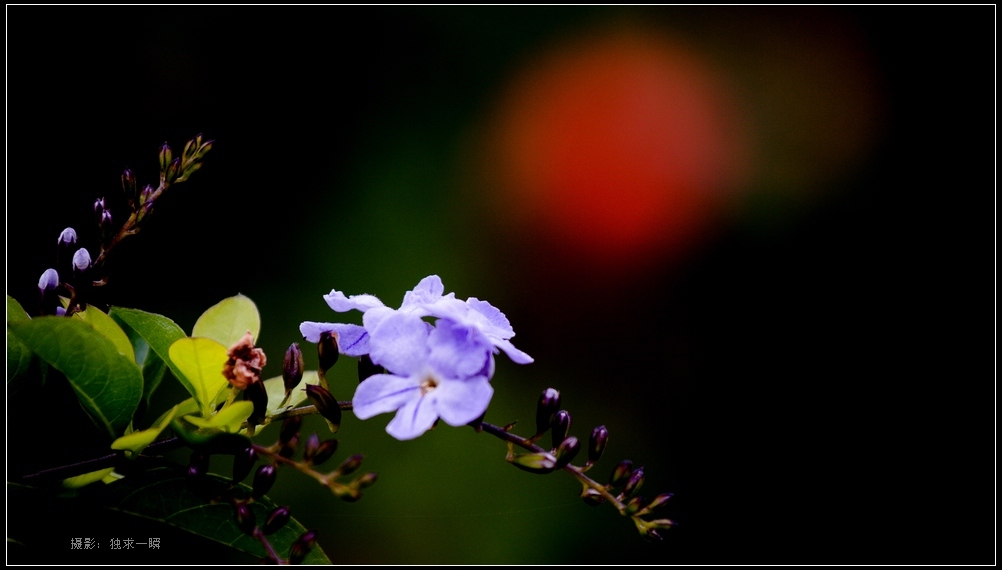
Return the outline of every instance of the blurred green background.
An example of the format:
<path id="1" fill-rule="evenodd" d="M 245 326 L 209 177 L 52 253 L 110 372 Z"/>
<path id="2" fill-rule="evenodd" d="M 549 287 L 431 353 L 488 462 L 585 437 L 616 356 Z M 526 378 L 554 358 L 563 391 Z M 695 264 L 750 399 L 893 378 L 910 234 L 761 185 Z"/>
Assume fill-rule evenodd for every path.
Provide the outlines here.
<path id="1" fill-rule="evenodd" d="M 271 377 L 303 321 L 359 320 L 331 312 L 321 297 L 331 290 L 375 294 L 392 307 L 424 276 L 437 273 L 457 296 L 486 299 L 506 313 L 518 333 L 513 342 L 537 360 L 521 367 L 500 356 L 487 421 L 530 431 L 536 399 L 545 387 L 559 388 L 579 439 L 601 423 L 611 431 L 611 446 L 593 473 L 602 480 L 620 458 L 646 467 L 645 494 L 676 493 L 665 514 L 681 523 L 658 544 L 647 543 L 611 507 L 585 507 L 568 475 L 533 476 L 504 464 L 505 446 L 490 436 L 444 425 L 412 442 L 396 442 L 383 431 L 390 416 L 343 422 L 338 459 L 360 451 L 380 478 L 359 503 L 343 503 L 296 473 L 284 473 L 271 495 L 308 528 L 320 528 L 320 544 L 336 564 L 789 564 L 984 563 L 994 559 L 992 297 L 995 6 L 609 7 L 7 6 L 7 292 L 30 308 L 38 277 L 54 260 L 56 238 L 66 225 L 93 241 L 90 206 L 100 196 L 121 213 L 120 172 L 131 167 L 142 184 L 156 182 L 156 150 L 164 140 L 177 149 L 198 132 L 217 141 L 202 170 L 164 196 L 148 226 L 116 253 L 102 302 L 165 314 L 189 331 L 202 310 L 239 291 L 258 303 Z M 348 399 L 356 386 L 354 361 L 342 358 L 333 385 L 338 398 Z"/>

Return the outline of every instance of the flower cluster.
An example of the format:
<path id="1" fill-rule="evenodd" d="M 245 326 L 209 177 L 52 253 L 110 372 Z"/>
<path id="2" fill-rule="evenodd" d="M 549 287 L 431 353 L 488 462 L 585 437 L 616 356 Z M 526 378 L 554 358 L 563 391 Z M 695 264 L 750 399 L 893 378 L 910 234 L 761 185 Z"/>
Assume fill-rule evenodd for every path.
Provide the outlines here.
<path id="1" fill-rule="evenodd" d="M 502 351 L 518 364 L 532 363 L 533 359 L 510 342 L 515 333 L 505 315 L 489 303 L 472 297 L 464 301 L 456 298 L 454 293 L 445 294 L 441 278 L 433 275 L 422 279 L 414 289 L 406 293 L 399 309 L 388 308 L 375 295 L 347 295 L 335 289 L 323 298 L 335 312 L 363 311 L 362 325 L 335 323 L 302 322 L 300 331 L 306 340 L 317 343 L 325 332 L 337 338 L 340 353 L 350 356 L 368 355 L 373 363 L 383 367 L 387 373 L 375 374 L 360 383 L 352 400 L 354 415 L 363 420 L 382 413 L 397 412 L 386 431 L 397 439 L 404 440 L 416 438 L 432 427 L 439 418 L 453 426 L 465 425 L 483 416 L 493 394 L 490 382 L 495 366 L 494 355 Z"/>

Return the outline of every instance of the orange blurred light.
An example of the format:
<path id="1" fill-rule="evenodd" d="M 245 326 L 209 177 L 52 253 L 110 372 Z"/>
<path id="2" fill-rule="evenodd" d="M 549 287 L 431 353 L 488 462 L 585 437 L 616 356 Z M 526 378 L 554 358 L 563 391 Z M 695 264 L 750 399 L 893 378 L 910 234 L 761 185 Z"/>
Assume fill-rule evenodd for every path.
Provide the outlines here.
<path id="1" fill-rule="evenodd" d="M 742 132 L 728 94 L 709 67 L 691 52 L 661 37 L 635 32 L 623 32 L 599 37 L 588 37 L 553 51 L 525 72 L 515 83 L 503 111 L 500 126 L 500 159 L 510 193 L 507 202 L 510 214 L 527 219 L 533 232 L 572 253 L 606 265 L 681 253 L 698 240 L 720 201 L 738 184 L 745 164 Z"/>

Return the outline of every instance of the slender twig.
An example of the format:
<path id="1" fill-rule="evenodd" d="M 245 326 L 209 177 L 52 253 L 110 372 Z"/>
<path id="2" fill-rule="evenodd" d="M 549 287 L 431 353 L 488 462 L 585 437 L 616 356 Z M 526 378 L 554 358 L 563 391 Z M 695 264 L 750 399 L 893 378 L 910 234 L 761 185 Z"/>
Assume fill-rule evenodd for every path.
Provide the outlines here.
<path id="1" fill-rule="evenodd" d="M 125 451 L 116 451 L 116 452 L 99 457 L 48 469 L 20 477 L 21 480 L 29 481 L 35 479 L 43 480 L 48 479 L 62 479 L 111 467 L 118 467 L 127 464 L 133 460 L 127 457 Z M 151 458 L 155 455 L 179 448 L 183 446 L 183 441 L 176 437 L 172 437 L 152 443 L 137 458 Z"/>
<path id="2" fill-rule="evenodd" d="M 482 421 L 478 427 L 483 431 L 498 438 L 532 452 L 539 453 L 549 453 L 549 451 L 536 445 L 526 438 L 513 434 L 502 428 Z M 568 472 L 582 483 L 598 492 L 622 513 L 626 506 L 612 494 L 608 490 L 605 485 L 600 484 L 589 477 L 578 467 L 569 464 L 562 469 Z M 473 423 L 469 425 L 476 427 Z"/>

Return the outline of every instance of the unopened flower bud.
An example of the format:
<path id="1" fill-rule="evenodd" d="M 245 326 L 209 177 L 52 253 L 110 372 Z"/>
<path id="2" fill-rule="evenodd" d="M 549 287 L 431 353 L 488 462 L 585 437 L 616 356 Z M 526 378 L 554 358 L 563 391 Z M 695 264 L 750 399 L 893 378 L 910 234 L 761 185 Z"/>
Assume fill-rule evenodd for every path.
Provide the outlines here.
<path id="1" fill-rule="evenodd" d="M 632 471 L 632 461 L 627 459 L 620 462 L 613 470 L 609 482 L 609 486 L 615 488 L 619 487 L 626 483 Z"/>
<path id="2" fill-rule="evenodd" d="M 369 472 L 361 476 L 356 480 L 356 484 L 359 489 L 367 488 L 374 484 L 378 478 L 377 474 L 373 472 Z"/>
<path id="3" fill-rule="evenodd" d="M 385 368 L 372 362 L 371 358 L 367 353 L 359 357 L 357 370 L 359 383 L 376 374 L 382 374 L 386 372 Z"/>
<path id="4" fill-rule="evenodd" d="M 112 215 L 110 210 L 104 210 L 100 217 L 99 224 L 101 232 L 106 236 L 110 236 L 110 234 L 113 228 L 113 224 Z"/>
<path id="5" fill-rule="evenodd" d="M 662 493 L 656 497 L 646 506 L 644 510 L 649 512 L 662 506 L 665 504 L 673 497 L 673 493 Z"/>
<path id="6" fill-rule="evenodd" d="M 127 168 L 123 172 L 121 176 L 121 180 L 123 191 L 127 199 L 131 202 L 136 198 L 136 180 L 131 170 Z"/>
<path id="7" fill-rule="evenodd" d="M 627 516 L 631 516 L 635 514 L 640 510 L 643 498 L 638 496 L 635 496 L 628 501 L 624 507 L 624 511 Z"/>
<path id="8" fill-rule="evenodd" d="M 571 415 L 565 410 L 559 410 L 554 416 L 552 423 L 552 430 L 551 434 L 552 438 L 552 447 L 556 449 L 567 436 L 571 422 Z"/>
<path id="9" fill-rule="evenodd" d="M 180 175 L 181 171 L 181 158 L 177 157 L 172 160 L 168 166 L 166 177 L 167 180 L 172 182 L 177 180 Z"/>
<path id="10" fill-rule="evenodd" d="M 247 385 L 244 391 L 244 399 L 251 401 L 254 407 L 250 419 L 252 423 L 256 425 L 262 423 L 267 414 L 268 398 L 267 389 L 264 382 L 256 382 Z"/>
<path id="11" fill-rule="evenodd" d="M 361 454 L 355 454 L 344 461 L 336 470 L 342 475 L 348 475 L 356 471 L 361 466 L 364 456 Z"/>
<path id="12" fill-rule="evenodd" d="M 317 534 L 317 530 L 309 530 L 297 539 L 290 548 L 289 559 L 289 563 L 295 565 L 301 564 L 316 542 Z"/>
<path id="13" fill-rule="evenodd" d="M 55 290 L 59 285 L 59 276 L 57 270 L 50 268 L 44 271 L 39 280 L 38 286 L 40 291 L 44 294 L 49 291 Z"/>
<path id="14" fill-rule="evenodd" d="M 633 496 L 638 492 L 644 481 L 644 471 L 643 467 L 639 467 L 632 472 L 623 489 L 623 494 L 626 496 Z"/>
<path id="15" fill-rule="evenodd" d="M 248 535 L 253 535 L 256 524 L 255 517 L 250 507 L 245 503 L 239 503 L 234 505 L 236 525 L 240 531 Z"/>
<path id="16" fill-rule="evenodd" d="M 588 451 L 588 463 L 595 463 L 600 459 L 608 443 L 609 433 L 606 427 L 603 425 L 595 428 L 590 435 Z"/>
<path id="17" fill-rule="evenodd" d="M 290 511 L 288 507 L 284 506 L 280 506 L 272 510 L 262 528 L 262 532 L 267 535 L 272 534 L 283 527 L 290 519 Z"/>
<path id="18" fill-rule="evenodd" d="M 96 216 L 100 220 L 101 216 L 106 209 L 105 199 L 103 198 L 98 198 L 95 202 L 93 206 L 93 210 Z"/>
<path id="19" fill-rule="evenodd" d="M 76 243 L 78 238 L 74 228 L 70 227 L 66 227 L 60 234 L 57 241 L 57 245 L 61 247 L 70 246 L 74 246 Z"/>
<path id="20" fill-rule="evenodd" d="M 556 413 L 560 406 L 560 395 L 558 391 L 552 388 L 547 388 L 541 395 L 537 404 L 536 419 L 536 436 L 543 435 L 551 426 Z"/>
<path id="21" fill-rule="evenodd" d="M 74 270 L 81 273 L 86 271 L 91 265 L 91 256 L 86 248 L 80 248 L 73 254 L 72 262 Z"/>
<path id="22" fill-rule="evenodd" d="M 257 499 L 265 495 L 272 488 L 277 476 L 277 470 L 275 466 L 270 464 L 260 466 L 255 474 L 252 487 L 253 491 L 252 496 Z"/>
<path id="23" fill-rule="evenodd" d="M 318 345 L 318 350 L 319 366 L 322 372 L 326 373 L 337 361 L 339 356 L 339 351 L 338 342 L 336 336 L 329 331 L 325 331 L 320 334 Z"/>
<path id="24" fill-rule="evenodd" d="M 159 164 L 162 177 L 166 175 L 168 168 L 172 160 L 172 152 L 170 147 L 167 142 L 164 142 L 159 151 Z"/>
<path id="25" fill-rule="evenodd" d="M 306 461 L 311 462 L 319 448 L 320 442 L 318 435 L 315 432 L 308 437 L 304 450 L 303 459 Z"/>
<path id="26" fill-rule="evenodd" d="M 307 396 L 317 409 L 318 412 L 328 421 L 332 431 L 336 432 L 342 420 L 342 411 L 339 404 L 330 391 L 318 385 L 308 384 L 306 386 Z"/>
<path id="27" fill-rule="evenodd" d="M 145 185 L 140 194 L 140 203 L 144 204 L 149 201 L 155 190 L 152 186 L 147 184 Z"/>
<path id="28" fill-rule="evenodd" d="M 312 463 L 315 465 L 320 465 L 327 461 L 337 451 L 338 445 L 338 440 L 334 439 L 331 439 L 321 442 L 312 458 Z"/>
<path id="29" fill-rule="evenodd" d="M 588 488 L 583 491 L 581 496 L 585 503 L 590 506 L 597 506 L 606 502 L 606 498 L 596 489 Z"/>
<path id="30" fill-rule="evenodd" d="M 576 456 L 580 449 L 580 443 L 576 437 L 570 436 L 563 440 L 559 445 L 554 453 L 556 460 L 555 469 L 561 469 L 569 464 L 572 459 Z"/>
<path id="31" fill-rule="evenodd" d="M 294 437 L 292 436 L 297 435 L 302 423 L 302 416 L 290 416 L 284 420 L 280 433 L 279 441 L 284 444 L 289 442 Z"/>
<path id="32" fill-rule="evenodd" d="M 298 343 L 293 343 L 286 351 L 283 364 L 283 380 L 285 388 L 287 394 L 297 387 L 303 378 L 304 370 L 304 359 Z"/>
<path id="33" fill-rule="evenodd" d="M 554 457 L 548 453 L 528 453 L 524 454 L 517 454 L 508 461 L 520 469 L 531 473 L 542 474 L 552 473 L 556 468 L 556 461 Z"/>
<path id="34" fill-rule="evenodd" d="M 257 460 L 257 451 L 251 446 L 236 454 L 233 461 L 233 483 L 238 483 L 244 480 L 250 472 Z"/>

